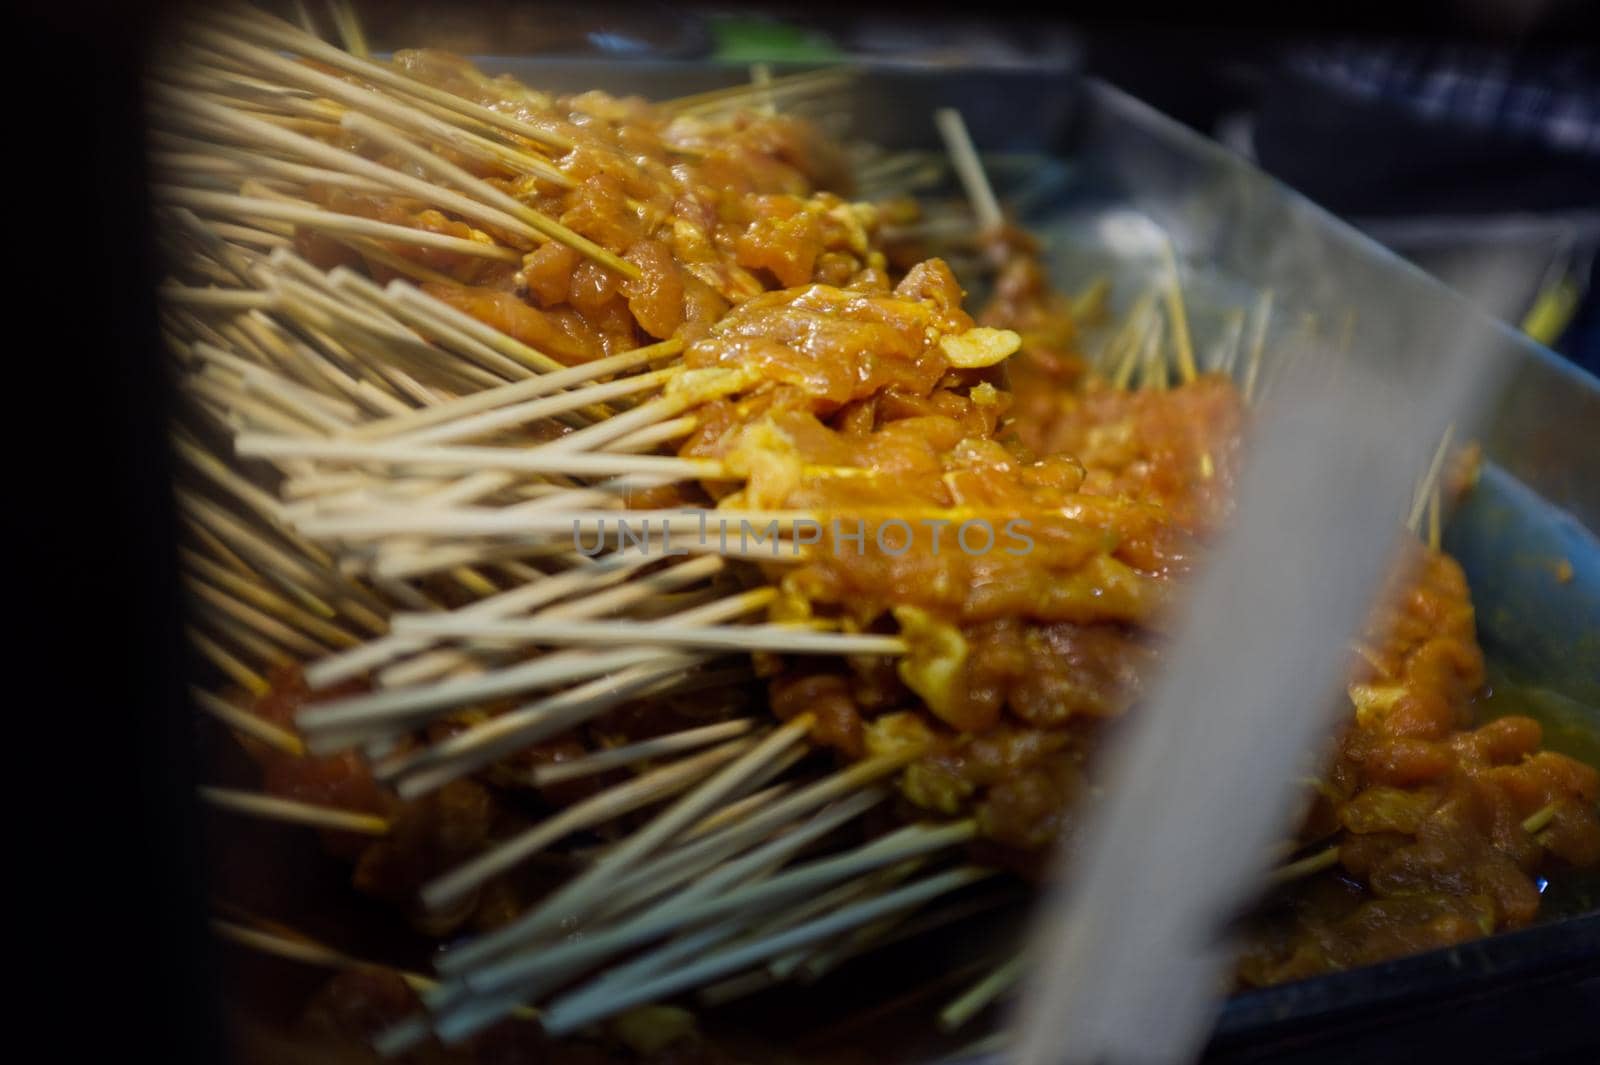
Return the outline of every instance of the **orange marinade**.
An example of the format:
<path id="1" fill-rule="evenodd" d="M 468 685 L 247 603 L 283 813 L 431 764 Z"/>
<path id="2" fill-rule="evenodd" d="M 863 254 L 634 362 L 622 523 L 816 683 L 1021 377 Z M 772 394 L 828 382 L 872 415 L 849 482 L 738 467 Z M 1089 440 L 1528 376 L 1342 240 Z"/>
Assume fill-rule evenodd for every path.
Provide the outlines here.
<path id="1" fill-rule="evenodd" d="M 548 148 L 506 133 L 513 146 L 545 161 L 545 172 L 450 151 L 446 159 L 628 263 L 640 273 L 635 279 L 555 239 L 540 242 L 461 219 L 408 197 L 317 187 L 312 194 L 327 208 L 513 249 L 524 254 L 521 266 L 391 242 L 384 249 L 427 270 L 417 276 L 423 290 L 565 364 L 582 362 L 670 338 L 700 336 L 731 307 L 772 289 L 818 282 L 842 286 L 884 266 L 871 244 L 877 213 L 869 206 L 849 203 L 831 190 L 848 190 L 842 158 L 806 121 L 787 116 L 738 112 L 710 117 L 680 115 L 637 98 L 619 99 L 597 91 L 561 97 L 535 92 L 506 77 L 488 79 L 461 58 L 435 51 L 401 51 L 393 65 L 418 79 L 514 117 L 573 145 L 567 150 Z M 317 265 L 360 264 L 382 283 L 397 275 L 391 267 L 327 236 L 301 232 L 296 245 Z M 380 162 L 409 165 L 378 151 Z"/>
<path id="2" fill-rule="evenodd" d="M 960 289 L 941 262 L 919 264 L 896 289 L 829 290 L 816 286 L 760 296 L 732 313 L 686 353 L 689 366 L 748 370 L 756 381 L 745 393 L 711 404 L 681 454 L 718 457 L 749 475 L 744 488 L 722 500 L 723 507 L 806 510 L 825 523 L 822 539 L 800 564 L 772 563 L 768 572 L 784 592 L 778 617 L 824 619 L 856 630 L 900 626 L 915 648 L 909 668 L 855 661 L 797 663 L 772 683 L 773 709 L 782 717 L 810 708 L 822 721 L 815 738 L 856 757 L 866 752 L 868 719 L 923 704 L 956 738 L 996 727 L 1008 703 L 1019 720 L 1058 723 L 1075 712 L 1099 718 L 1122 710 L 1147 647 L 1135 627 L 1158 623 L 1172 578 L 1189 567 L 1191 540 L 1157 506 L 1079 492 L 1083 468 L 1067 457 L 1032 458 L 996 436 L 1010 398 L 993 386 L 993 371 L 950 367 L 938 339 L 971 327 L 959 307 Z M 1007 539 L 1011 521 L 1021 521 L 1027 543 Z"/>
<path id="3" fill-rule="evenodd" d="M 771 683 L 772 708 L 782 718 L 809 709 L 823 721 L 816 736 L 854 757 L 915 741 L 932 747 L 901 776 L 902 795 L 927 811 L 975 816 L 988 840 L 1036 851 L 1070 830 L 1072 810 L 1085 792 L 1100 722 L 1130 707 L 1159 655 L 1159 615 L 1194 554 L 1189 534 L 1204 538 L 1226 526 L 1243 431 L 1244 404 L 1231 382 L 1212 375 L 1166 390 L 1124 391 L 1093 380 L 1025 408 L 959 374 L 902 376 L 919 358 L 911 312 L 885 353 L 903 360 L 895 372 L 866 371 L 860 351 L 872 332 L 846 324 L 850 298 L 762 297 L 764 343 L 750 348 L 717 331 L 698 344 L 703 365 L 745 362 L 763 372 L 763 384 L 744 398 L 725 401 L 685 452 L 737 459 L 754 444 L 771 466 L 745 458 L 753 479 L 729 504 L 801 508 L 827 515 L 867 515 L 867 550 L 856 554 L 830 537 L 802 566 L 772 567 L 794 616 L 833 618 L 852 628 L 902 631 L 917 654 L 919 639 L 957 663 L 935 693 L 881 660 L 790 663 Z M 1349 936 L 1348 950 L 1379 953 L 1525 923 L 1538 908 L 1530 871 L 1543 865 L 1597 860 L 1593 770 L 1551 752 L 1540 752 L 1537 724 L 1516 717 L 1464 732 L 1483 673 L 1465 581 L 1451 559 L 1419 547 L 1374 614 L 1350 694 L 1358 711 L 1306 830 L 1308 840 L 1341 832 L 1341 869 L 1385 931 Z M 875 545 L 874 525 L 922 508 L 1057 518 L 1041 550 L 1027 557 L 934 556 L 924 542 L 901 554 Z M 1556 811 L 1536 844 L 1520 821 L 1548 804 Z M 1454 885 L 1425 906 L 1413 898 L 1430 876 Z M 1406 841 L 1384 815 L 1423 835 Z M 1453 801 L 1437 781 L 1461 781 Z M 872 322 L 884 321 L 889 303 L 876 303 Z M 1129 583 L 1152 594 L 1128 597 Z"/>
<path id="4" fill-rule="evenodd" d="M 1343 733 L 1330 774 L 1321 785 L 1303 831 L 1303 839 L 1336 839 L 1339 864 L 1333 873 L 1296 885 L 1268 911 L 1242 959 L 1240 978 L 1250 984 L 1275 983 L 1457 943 L 1531 922 L 1539 908 L 1538 874 L 1600 863 L 1600 775 L 1590 766 L 1541 747 L 1541 727 L 1528 717 L 1504 717 L 1472 728 L 1473 703 L 1485 679 L 1466 582 L 1459 565 L 1443 553 L 1416 544 L 1394 577 L 1360 642 L 1351 693 L 1356 717 Z M 1523 822 L 1543 809 L 1548 823 L 1530 831 Z"/>
<path id="5" fill-rule="evenodd" d="M 780 116 L 687 117 L 598 93 L 556 98 L 480 74 L 452 55 L 414 51 L 394 60 L 413 75 L 569 139 L 574 146 L 547 159 L 567 180 L 454 154 L 450 160 L 633 265 L 635 280 L 560 243 L 487 230 L 405 197 L 313 190 L 324 206 L 518 250 L 520 266 L 391 243 L 430 293 L 566 364 L 676 336 L 686 341 L 685 366 L 748 373 L 740 394 L 708 404 L 682 454 L 722 457 L 749 479 L 723 506 L 786 507 L 867 523 L 861 553 L 828 538 L 803 563 L 767 567 L 784 592 L 777 616 L 815 618 L 848 629 L 902 632 L 914 650 L 904 663 L 868 658 L 777 664 L 768 689 L 775 714 L 817 713 L 816 740 L 854 757 L 915 741 L 929 748 L 900 778 L 903 796 L 925 812 L 976 817 L 988 841 L 1035 855 L 1066 833 L 1091 781 L 1090 758 L 1103 722 L 1134 705 L 1159 656 L 1159 622 L 1203 540 L 1227 525 L 1245 409 L 1230 381 L 1208 377 L 1166 390 L 1117 390 L 1085 375 L 1069 311 L 1031 257 L 1012 257 L 980 322 L 1017 330 L 1024 347 L 1007 367 L 957 367 L 943 355 L 942 340 L 971 330 L 958 284 L 937 260 L 914 268 L 893 288 L 874 240 L 875 212 L 843 201 L 838 157 L 802 122 Z M 1532 875 L 1554 864 L 1600 862 L 1594 770 L 1540 748 L 1537 724 L 1511 717 L 1468 731 L 1482 670 L 1465 582 L 1449 557 L 1424 551 L 1377 611 L 1351 693 L 1357 713 L 1307 821 L 1306 840 L 1338 839 L 1339 870 L 1298 885 L 1298 908 L 1259 939 L 1241 967 L 1246 982 L 1270 982 L 1455 941 L 1528 922 L 1539 906 Z M 357 765 L 319 759 L 285 770 L 266 756 L 271 789 L 394 817 L 394 834 L 362 855 L 367 890 L 395 899 L 482 846 L 504 815 L 479 782 L 427 806 L 397 804 Z M 917 512 L 1030 521 L 1030 553 L 934 551 Z M 386 264 L 323 237 L 303 232 L 296 243 L 314 263 L 360 265 L 382 282 L 396 275 Z M 921 533 L 904 553 L 877 549 L 877 532 L 897 516 Z M 528 758 L 587 750 L 587 737 L 561 737 Z M 485 897 L 482 913 L 515 913 L 516 899 Z M 1521 821 L 1543 810 L 1548 823 L 1529 833 Z M 515 764 L 485 775 L 512 780 Z"/>
<path id="6" fill-rule="evenodd" d="M 1482 653 L 1476 642 L 1469 589 L 1458 564 L 1441 552 L 1413 544 L 1381 597 L 1359 645 L 1349 692 L 1355 712 L 1301 833 L 1306 841 L 1338 841 L 1338 869 L 1294 887 L 1247 952 L 1239 973 L 1246 983 L 1273 983 L 1463 941 L 1533 920 L 1540 902 L 1535 877 L 1542 871 L 1600 864 L 1600 817 L 1596 813 L 1597 775 L 1593 767 L 1540 748 L 1540 727 L 1526 717 L 1506 717 L 1473 729 L 1473 705 L 1484 686 Z M 1244 406 L 1231 381 L 1204 376 L 1171 389 L 1120 390 L 1089 377 L 1071 390 L 1037 390 L 1018 400 L 1011 424 L 1025 445 L 1038 454 L 1070 453 L 1086 467 L 1082 492 L 1148 500 L 1161 506 L 1179 525 L 1203 538 L 1227 527 L 1244 428 Z M 1067 767 L 1041 776 L 1017 810 L 1039 808 L 1053 793 L 1068 798 L 1081 789 L 1079 744 L 1065 742 Z M 995 780 L 1011 780 L 1000 751 L 1019 740 L 1004 736 L 971 757 Z M 1477 449 L 1468 449 L 1451 464 L 1444 481 L 1451 495 L 1469 487 Z M 1548 823 L 1529 832 L 1522 822 L 1541 811 Z M 990 320 L 1018 320 L 991 307 Z"/>

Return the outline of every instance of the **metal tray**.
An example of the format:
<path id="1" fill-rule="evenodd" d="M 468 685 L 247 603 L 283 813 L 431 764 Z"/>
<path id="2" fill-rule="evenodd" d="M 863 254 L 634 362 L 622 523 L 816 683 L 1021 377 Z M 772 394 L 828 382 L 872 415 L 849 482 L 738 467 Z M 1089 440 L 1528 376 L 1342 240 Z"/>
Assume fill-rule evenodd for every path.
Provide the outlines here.
<path id="1" fill-rule="evenodd" d="M 1481 483 L 1446 527 L 1446 547 L 1463 563 L 1473 590 L 1481 639 L 1494 665 L 1551 693 L 1578 729 L 1600 737 L 1600 392 L 1600 382 L 1513 329 L 1480 313 L 1434 279 L 1221 147 L 1112 88 L 1065 67 L 1058 71 L 885 66 L 864 69 L 848 100 L 848 133 L 890 148 L 940 151 L 930 113 L 942 105 L 961 109 L 982 151 L 1008 154 L 993 170 L 1003 198 L 1021 205 L 1022 220 L 1046 237 L 1057 283 L 1069 288 L 1109 271 L 1122 298 L 1138 290 L 1156 262 L 1116 245 L 1130 218 L 1147 217 L 1168 232 L 1185 267 L 1198 345 L 1206 343 L 1207 306 L 1248 306 L 1256 292 L 1273 289 L 1281 321 L 1339 322 L 1353 359 L 1417 359 L 1443 324 L 1467 322 L 1494 346 L 1510 373 L 1480 436 L 1486 461 Z M 1590 906 L 1523 931 L 1373 967 L 1238 995 L 1226 1005 L 1209 1055 L 1226 1061 L 1305 1060 L 1390 1060 L 1385 1049 L 1416 1059 L 1410 1042 L 1315 1046 L 1334 1032 L 1380 1031 L 1402 1020 L 1446 1017 L 1490 995 L 1518 990 L 1555 1002 L 1549 989 L 1600 971 L 1600 907 Z M 682 62 L 531 59 L 475 56 L 480 68 L 560 92 L 591 89 L 664 98 L 745 82 L 746 68 Z M 1405 315 L 1362 315 L 1370 307 L 1404 308 Z M 1543 1019 L 1542 1038 L 1555 1038 L 1558 1022 Z"/>

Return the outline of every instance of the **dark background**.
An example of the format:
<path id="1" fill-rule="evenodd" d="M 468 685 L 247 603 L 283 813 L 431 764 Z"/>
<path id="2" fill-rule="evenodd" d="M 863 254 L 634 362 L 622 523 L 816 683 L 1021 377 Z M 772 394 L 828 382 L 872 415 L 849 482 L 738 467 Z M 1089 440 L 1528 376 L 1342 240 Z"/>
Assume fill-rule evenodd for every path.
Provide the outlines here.
<path id="1" fill-rule="evenodd" d="M 14 833 L 13 990 L 15 1038 L 43 1041 L 38 1053 L 70 1061 L 223 1061 L 213 999 L 215 967 L 207 939 L 187 737 L 164 426 L 165 391 L 155 334 L 142 179 L 138 75 L 145 48 L 173 7 L 95 2 L 22 4 L 9 25 L 8 226 L 12 235 L 9 454 L 13 573 L 13 699 Z M 1027 57 L 1066 41 L 1082 48 L 1083 65 L 1209 135 L 1227 115 L 1254 114 L 1260 158 L 1314 198 L 1344 213 L 1400 213 L 1441 201 L 1460 211 L 1552 211 L 1596 205 L 1595 158 L 1545 157 L 1487 137 L 1437 150 L 1409 127 L 1386 130 L 1374 114 L 1369 147 L 1329 158 L 1325 126 L 1359 118 L 1310 87 L 1285 81 L 1277 63 L 1287 45 L 1340 39 L 1489 44 L 1532 65 L 1579 48 L 1594 73 L 1595 4 L 1435 3 L 1280 5 L 1058 5 L 1047 11 L 991 2 L 976 21 L 972 5 L 874 4 L 875 41 L 935 39 L 941 47 L 1012 46 Z M 1424 1026 L 1369 1034 L 1365 1047 L 1337 1041 L 1292 1048 L 1301 1060 L 1595 1061 L 1600 974 L 1591 953 L 1546 985 L 1513 980 L 1472 1000 L 1419 1012 Z M 495 3 L 470 16 L 434 14 L 439 26 L 519 18 L 536 33 L 527 51 L 590 39 L 572 32 L 582 18 L 646 29 L 671 48 L 694 47 L 693 21 L 710 5 L 584 4 L 580 10 Z M 821 2 L 786 7 L 805 27 L 846 40 L 862 28 L 861 6 Z M 375 47 L 385 47 L 383 18 L 416 18 L 409 5 L 364 3 Z M 1593 299 L 1563 345 L 1581 359 L 1596 330 Z M 1404 151 L 1406 181 L 1374 183 L 1372 168 Z M 522 47 L 505 34 L 499 52 Z"/>

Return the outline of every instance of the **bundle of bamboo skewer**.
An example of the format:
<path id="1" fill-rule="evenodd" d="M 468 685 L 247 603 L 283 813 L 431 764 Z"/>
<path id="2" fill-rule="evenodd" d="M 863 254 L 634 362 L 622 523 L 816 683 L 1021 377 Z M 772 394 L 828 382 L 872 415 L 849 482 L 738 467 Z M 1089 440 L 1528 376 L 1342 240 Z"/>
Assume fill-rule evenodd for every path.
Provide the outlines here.
<path id="1" fill-rule="evenodd" d="M 788 556 L 804 511 L 718 510 L 718 521 L 777 529 L 778 543 L 755 546 L 703 537 L 705 513 L 633 506 L 639 496 L 682 483 L 738 484 L 748 472 L 726 462 L 661 453 L 694 431 L 704 407 L 752 385 L 740 370 L 686 370 L 681 340 L 670 338 L 569 365 L 424 290 L 444 278 L 423 253 L 518 265 L 532 248 L 555 244 L 624 278 L 639 279 L 638 265 L 472 172 L 492 166 L 562 189 L 574 184 L 561 162 L 574 143 L 546 126 L 470 101 L 243 7 L 199 16 L 151 78 L 156 195 L 174 270 L 162 287 L 163 327 L 185 402 L 172 442 L 186 475 L 177 490 L 195 646 L 234 691 L 267 696 L 271 670 L 301 662 L 314 691 L 365 681 L 365 689 L 312 702 L 284 729 L 214 688 L 195 689 L 196 706 L 238 733 L 295 759 L 356 749 L 401 801 L 417 801 L 631 702 L 734 689 L 752 678 L 750 655 L 897 656 L 908 651 L 904 637 L 812 624 L 753 622 L 779 594 L 745 562 Z M 855 954 L 971 905 L 965 890 L 997 874 L 964 858 L 974 822 L 915 824 L 864 837 L 847 834 L 889 799 L 888 780 L 920 753 L 912 748 L 833 769 L 807 757 L 808 714 L 780 724 L 737 704 L 700 723 L 527 770 L 525 784 L 540 787 L 630 769 L 634 775 L 501 840 L 421 886 L 422 908 L 447 915 L 496 878 L 586 832 L 616 830 L 562 887 L 498 929 L 454 946 L 438 957 L 439 978 L 412 977 L 427 1011 L 384 1034 L 379 1048 L 396 1053 L 432 1035 L 456 1043 L 531 1007 L 553 1035 L 701 987 L 713 999 L 795 975 L 814 979 Z M 1170 273 L 1105 341 L 1096 368 L 1118 387 L 1163 387 L 1199 373 L 1170 246 Z M 382 838 L 394 825 L 384 817 L 234 789 L 206 788 L 205 799 L 231 812 Z M 825 71 L 667 103 L 668 112 L 694 118 L 789 106 L 835 93 L 841 77 Z M 1257 392 L 1271 311 L 1270 296 L 1219 340 L 1206 366 Z M 330 209 L 317 201 L 326 190 L 414 199 L 466 226 L 470 237 Z M 958 117 L 940 120 L 981 227 L 999 226 L 999 208 Z M 218 931 L 259 948 L 318 964 L 345 965 L 343 955 L 229 922 Z M 620 518 L 681 537 L 689 553 L 666 563 L 644 543 L 603 545 Z M 954 1027 L 1012 983 L 1021 963 L 1009 959 L 945 1011 Z M 386 284 L 353 266 L 317 267 L 297 249 L 309 232 L 384 268 Z M 862 185 L 883 190 L 912 169 L 894 158 L 871 164 Z M 1417 496 L 1437 538 L 1439 460 Z M 1285 867 L 1285 876 L 1322 867 L 1322 853 Z M 419 741 L 447 719 L 458 727 Z"/>
<path id="2" fill-rule="evenodd" d="M 288 734 L 213 692 L 196 690 L 197 704 L 233 728 L 295 756 L 361 744 L 401 796 L 414 797 L 632 697 L 736 683 L 748 669 L 721 663 L 727 652 L 894 653 L 897 640 L 729 624 L 763 608 L 772 591 L 741 588 L 717 553 L 640 576 L 653 559 L 623 550 L 588 560 L 561 545 L 574 520 L 602 522 L 636 490 L 725 472 L 647 452 L 689 431 L 693 407 L 734 384 L 715 380 L 673 394 L 675 340 L 568 368 L 413 288 L 428 271 L 386 251 L 383 241 L 510 262 L 515 251 L 321 210 L 296 193 L 310 183 L 410 195 L 533 239 L 556 239 L 620 272 L 630 265 L 440 160 L 426 144 L 465 147 L 558 181 L 561 171 L 526 147 L 511 149 L 488 126 L 537 140 L 536 132 L 331 48 L 253 13 L 229 11 L 195 29 L 152 92 L 158 192 L 181 274 L 163 287 L 165 336 L 180 362 L 188 408 L 173 445 L 195 476 L 178 497 L 194 545 L 183 550 L 198 615 L 190 637 L 223 676 L 257 697 L 268 690 L 264 670 L 292 659 L 310 661 L 314 687 L 382 669 L 373 693 L 316 705 Z M 681 756 L 565 811 L 428 886 L 423 902 L 444 908 L 499 872 L 587 827 L 684 795 L 522 923 L 522 942 L 602 903 L 619 945 L 646 941 L 723 916 L 715 940 L 732 940 L 759 923 L 767 932 L 706 968 L 728 973 L 936 897 L 986 874 L 961 868 L 908 883 L 909 863 L 959 844 L 971 827 L 916 828 L 771 878 L 770 871 L 883 799 L 880 781 L 904 759 L 878 760 L 814 779 L 780 779 L 803 754 L 804 719 L 773 731 L 747 715 L 606 751 L 546 771 L 541 782 Z M 433 718 L 491 697 L 552 692 L 433 747 L 385 761 L 384 746 Z M 377 835 L 388 830 L 382 818 L 210 788 L 206 799 L 237 812 Z M 516 639 L 574 648 L 509 665 L 492 648 L 442 647 L 438 622 L 504 624 L 545 625 Z M 348 269 L 318 270 L 292 251 L 294 226 L 326 234 L 406 274 L 383 288 Z M 427 173 L 428 182 L 309 136 L 332 125 L 397 151 Z M 494 448 L 456 444 L 543 421 L 577 429 L 544 448 Z M 772 904 L 831 883 L 861 901 L 809 922 Z M 436 1026 L 453 1037 L 500 1015 L 500 998 L 474 997 Z M 825 76 L 769 87 L 762 102 L 778 103 L 836 79 Z M 440 574 L 465 604 L 447 612 L 418 582 Z M 370 82 L 367 88 L 281 57 L 284 47 Z M 607 1001 L 621 1002 L 624 974 L 645 989 L 650 966 L 609 973 Z M 680 103 L 685 114 L 749 102 L 743 92 Z M 553 972 L 575 972 L 599 954 L 592 945 Z M 660 906 L 671 887 L 694 882 L 694 891 Z M 460 510 L 487 499 L 506 504 L 493 512 Z M 512 939 L 475 944 L 478 957 Z M 586 890 L 599 881 L 612 885 L 604 899 Z"/>

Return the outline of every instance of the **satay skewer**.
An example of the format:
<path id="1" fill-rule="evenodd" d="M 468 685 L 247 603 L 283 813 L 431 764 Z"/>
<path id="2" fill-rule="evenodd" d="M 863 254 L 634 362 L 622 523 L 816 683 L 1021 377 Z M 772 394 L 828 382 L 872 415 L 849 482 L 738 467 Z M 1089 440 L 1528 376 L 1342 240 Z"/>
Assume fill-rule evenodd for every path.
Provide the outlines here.
<path id="1" fill-rule="evenodd" d="M 196 706 L 235 731 L 264 743 L 282 753 L 297 757 L 305 754 L 304 742 L 296 734 L 275 725 L 249 710 L 204 689 L 191 686 L 190 694 Z"/>
<path id="2" fill-rule="evenodd" d="M 369 813 L 336 809 L 265 794 L 213 787 L 203 787 L 198 790 L 202 798 L 215 807 L 242 815 L 306 826 L 376 836 L 386 835 L 391 828 L 389 820 Z"/>
<path id="3" fill-rule="evenodd" d="M 980 233 L 997 233 L 1004 224 L 1004 216 L 966 125 L 959 111 L 945 107 L 935 112 L 935 123 L 944 141 L 953 165 L 976 216 Z"/>
<path id="4" fill-rule="evenodd" d="M 561 151 L 569 150 L 573 146 L 567 139 L 461 97 L 407 77 L 387 66 L 350 54 L 248 5 L 241 4 L 208 13 L 212 23 L 226 26 L 237 34 L 293 51 L 356 75 L 369 82 L 419 98 L 478 123 L 496 126 L 506 131 Z"/>

